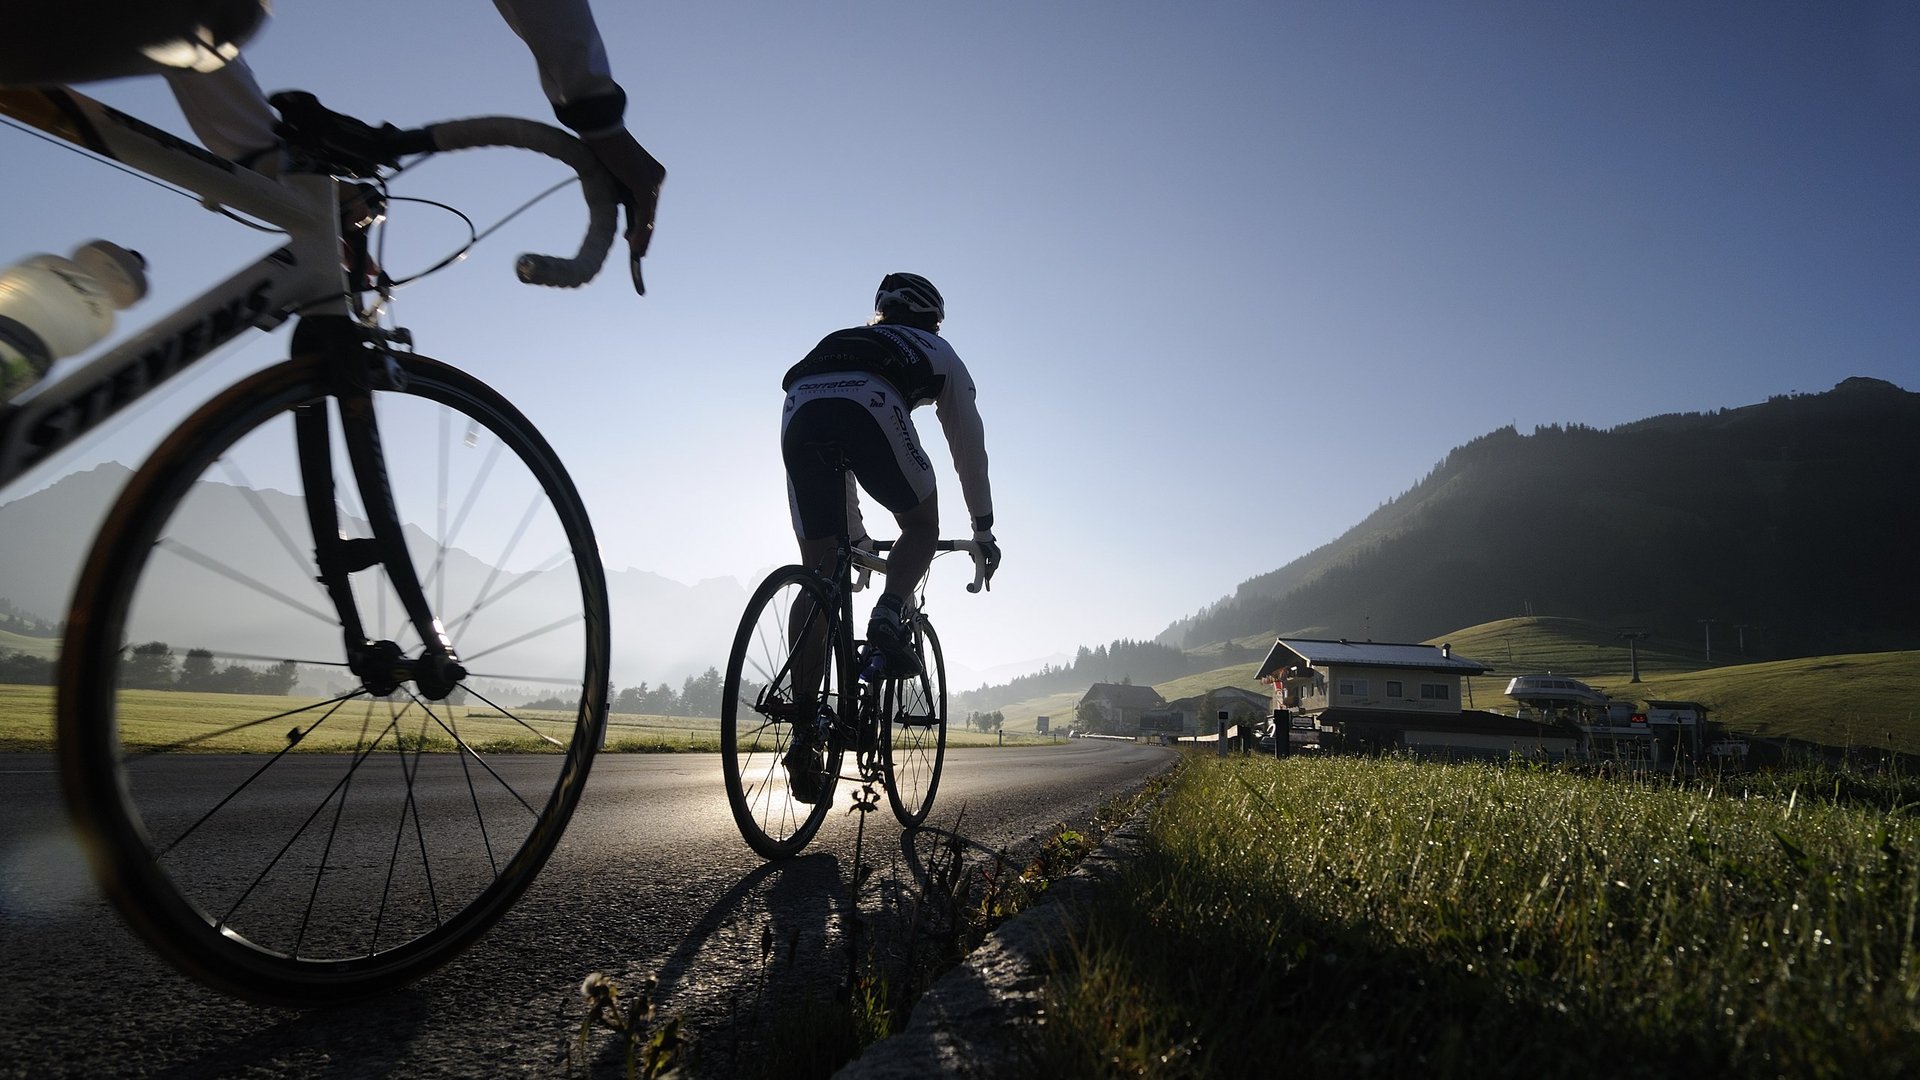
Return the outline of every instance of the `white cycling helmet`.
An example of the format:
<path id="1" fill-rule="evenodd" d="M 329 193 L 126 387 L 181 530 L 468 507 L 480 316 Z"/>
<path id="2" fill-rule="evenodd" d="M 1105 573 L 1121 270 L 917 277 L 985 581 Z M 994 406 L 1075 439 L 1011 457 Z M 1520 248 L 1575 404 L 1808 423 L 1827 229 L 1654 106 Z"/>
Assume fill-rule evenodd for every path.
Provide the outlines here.
<path id="1" fill-rule="evenodd" d="M 944 301 L 936 287 L 928 279 L 916 274 L 900 272 L 887 274 L 880 284 L 874 300 L 874 309 L 877 314 L 884 314 L 890 309 L 903 310 L 917 315 L 929 317 L 936 325 L 944 321 Z"/>

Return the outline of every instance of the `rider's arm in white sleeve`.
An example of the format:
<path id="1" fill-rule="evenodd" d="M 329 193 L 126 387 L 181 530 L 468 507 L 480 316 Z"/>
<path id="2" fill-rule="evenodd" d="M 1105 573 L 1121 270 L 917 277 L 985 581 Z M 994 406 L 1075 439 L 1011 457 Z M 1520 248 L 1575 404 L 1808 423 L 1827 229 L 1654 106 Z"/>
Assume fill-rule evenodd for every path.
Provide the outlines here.
<path id="1" fill-rule="evenodd" d="M 534 56 L 543 89 L 563 123 L 584 135 L 600 134 L 623 127 L 624 92 L 612 76 L 605 46 L 587 0 L 494 0 L 498 11 Z"/>
<path id="2" fill-rule="evenodd" d="M 936 413 L 949 446 L 970 518 L 974 520 L 991 519 L 992 501 L 983 423 L 977 408 L 975 386 L 969 371 L 957 355 L 949 351 L 950 365 L 940 392 L 935 401 Z"/>
<path id="3" fill-rule="evenodd" d="M 243 57 L 237 57 L 210 73 L 170 68 L 164 75 L 189 126 L 205 148 L 226 159 L 258 166 L 269 165 L 264 171 L 273 172 L 277 162 L 254 161 L 262 152 L 279 145 L 274 126 L 278 118 Z"/>

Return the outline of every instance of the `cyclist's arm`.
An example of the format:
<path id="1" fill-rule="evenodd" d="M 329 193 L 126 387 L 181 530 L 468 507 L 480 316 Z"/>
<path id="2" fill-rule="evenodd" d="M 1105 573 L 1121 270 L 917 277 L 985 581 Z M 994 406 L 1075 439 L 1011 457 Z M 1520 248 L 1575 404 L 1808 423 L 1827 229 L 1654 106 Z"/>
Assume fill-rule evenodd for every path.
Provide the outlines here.
<path id="1" fill-rule="evenodd" d="M 612 76 L 605 47 L 587 0 L 495 0 L 495 5 L 514 32 L 520 36 L 534 56 L 543 89 L 562 123 L 584 136 L 600 135 L 623 129 L 625 93 Z"/>
<path id="2" fill-rule="evenodd" d="M 946 377 L 935 401 L 936 413 L 949 446 L 970 518 L 974 520 L 991 520 L 992 502 L 983 424 L 977 408 L 974 382 L 964 363 L 948 348 Z"/>
<path id="3" fill-rule="evenodd" d="M 666 170 L 633 137 L 624 125 L 625 92 L 612 77 L 604 44 L 587 0 L 495 0 L 497 9 L 534 55 L 543 87 L 559 120 L 576 132 L 626 191 L 631 275 L 636 292 L 643 292 L 639 262 L 650 244 L 658 198 Z"/>
<path id="4" fill-rule="evenodd" d="M 279 143 L 273 127 L 278 119 L 244 57 L 236 57 L 218 69 L 204 73 L 172 68 L 164 74 L 185 119 L 204 147 L 223 158 L 273 170 L 273 163 L 252 160 Z"/>

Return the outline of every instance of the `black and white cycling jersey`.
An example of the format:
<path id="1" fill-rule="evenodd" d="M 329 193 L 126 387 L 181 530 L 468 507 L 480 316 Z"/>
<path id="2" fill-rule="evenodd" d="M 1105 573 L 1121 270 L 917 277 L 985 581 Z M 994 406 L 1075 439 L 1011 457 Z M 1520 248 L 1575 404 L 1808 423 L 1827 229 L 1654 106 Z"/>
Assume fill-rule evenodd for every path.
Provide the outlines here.
<path id="1" fill-rule="evenodd" d="M 782 381 L 787 393 L 781 431 L 796 531 L 805 538 L 833 535 L 839 527 L 836 493 L 817 487 L 832 477 L 807 446 L 832 441 L 846 452 L 849 468 L 845 501 L 850 536 L 865 535 L 852 487 L 855 478 L 889 509 L 897 513 L 914 507 L 934 490 L 934 477 L 910 417 L 915 408 L 932 403 L 951 453 L 970 518 L 984 519 L 993 513 L 987 457 L 973 378 L 950 344 L 936 333 L 900 325 L 883 324 L 843 329 L 827 336 Z"/>

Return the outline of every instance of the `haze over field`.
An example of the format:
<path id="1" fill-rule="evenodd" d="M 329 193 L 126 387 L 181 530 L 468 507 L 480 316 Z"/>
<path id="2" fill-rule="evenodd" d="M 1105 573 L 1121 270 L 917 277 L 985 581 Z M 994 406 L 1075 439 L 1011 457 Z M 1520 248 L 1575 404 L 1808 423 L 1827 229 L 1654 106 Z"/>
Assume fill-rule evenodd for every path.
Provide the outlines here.
<path id="1" fill-rule="evenodd" d="M 403 292 L 397 313 L 422 343 L 496 385 L 543 426 L 593 509 L 608 569 L 744 586 L 792 555 L 776 441 L 780 373 L 827 330 L 861 321 L 882 272 L 925 272 L 949 297 L 948 336 L 979 378 L 1007 564 L 991 595 L 966 597 L 959 567 L 936 566 L 935 610 L 951 664 L 1016 671 L 1114 637 L 1143 638 L 1339 535 L 1462 445 L 1507 424 L 1613 426 L 1652 415 L 1740 406 L 1865 376 L 1920 389 L 1920 8 L 1901 3 L 1546 6 L 1519 2 L 1429 5 L 981 3 L 958 9 L 851 2 L 790 9 L 725 0 L 697 5 L 601 3 L 600 18 L 637 133 L 670 167 L 644 300 L 611 273 L 579 293 L 537 293 L 511 280 L 516 252 L 570 246 L 580 212 L 558 197 L 517 219 L 460 266 Z M 548 116 L 525 51 L 484 4 L 285 3 L 250 52 L 269 87 L 303 86 L 342 110 L 403 124 L 485 112 Z M 13 131 L 0 131 L 9 196 L 0 202 L 1 260 L 105 236 L 149 255 L 154 294 L 127 318 L 148 320 L 263 247 L 257 234 L 207 215 L 187 200 Z M 88 444 L 0 496 L 12 500 L 105 459 L 129 462 L 186 407 L 284 348 L 276 335 L 211 360 L 116 439 Z M 543 165 L 495 153 L 427 164 L 395 190 L 450 201 L 487 226 L 552 181 Z M 450 215 L 402 205 L 387 262 L 403 271 L 425 265 L 461 239 Z M 108 103 L 184 131 L 160 84 L 134 81 L 89 88 Z M 960 503 L 933 417 L 923 415 L 953 528 Z"/>

